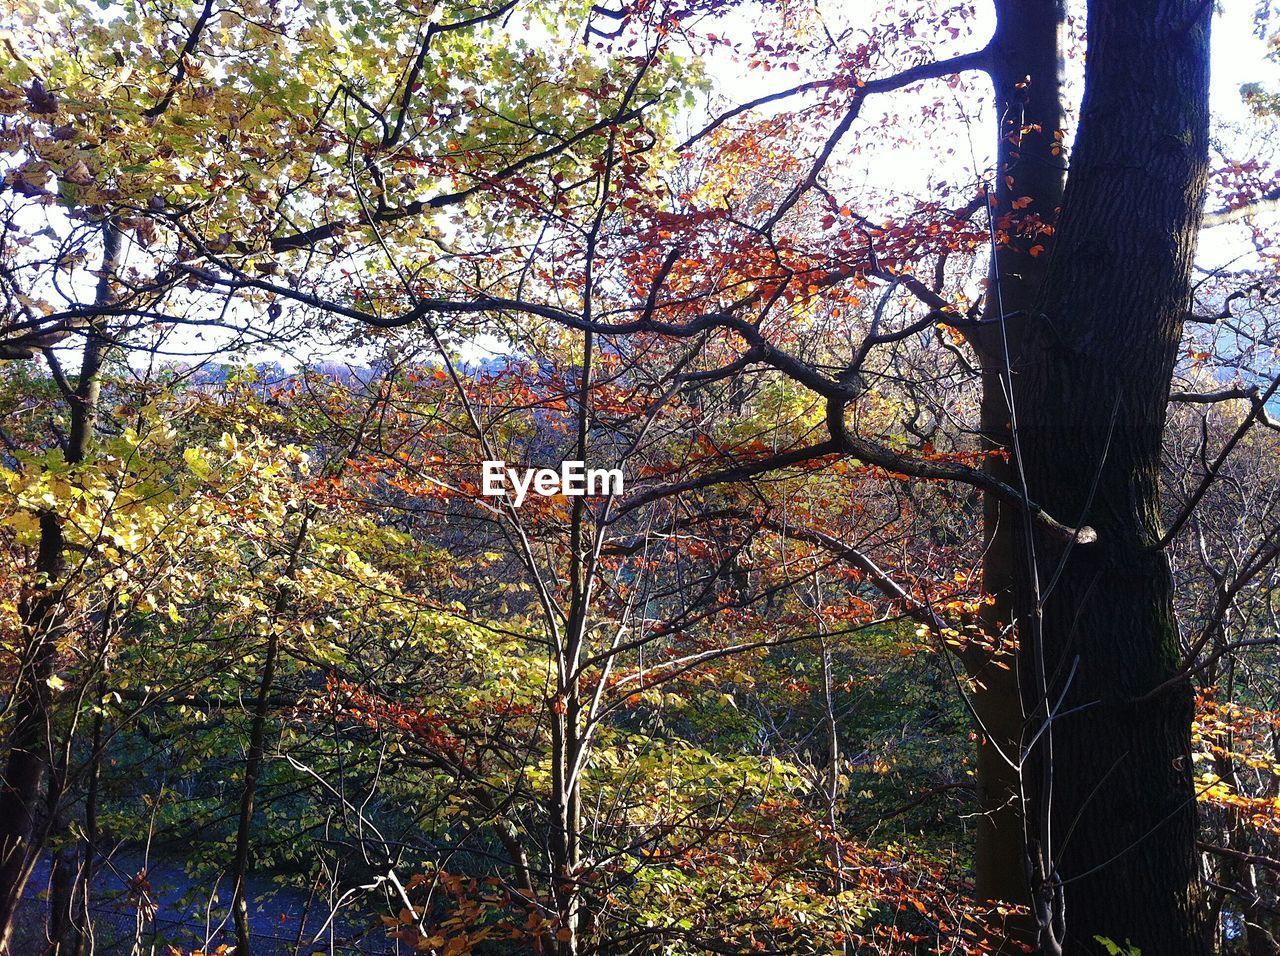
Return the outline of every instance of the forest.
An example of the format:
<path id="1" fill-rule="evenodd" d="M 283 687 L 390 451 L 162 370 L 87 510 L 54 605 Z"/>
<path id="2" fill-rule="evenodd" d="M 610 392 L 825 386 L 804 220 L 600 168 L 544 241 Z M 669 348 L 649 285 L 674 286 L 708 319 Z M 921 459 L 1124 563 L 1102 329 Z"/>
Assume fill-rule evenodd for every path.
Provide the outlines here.
<path id="1" fill-rule="evenodd" d="M 0 0 L 0 956 L 641 956 L 1280 956 L 1280 1 L 1257 0 Z"/>

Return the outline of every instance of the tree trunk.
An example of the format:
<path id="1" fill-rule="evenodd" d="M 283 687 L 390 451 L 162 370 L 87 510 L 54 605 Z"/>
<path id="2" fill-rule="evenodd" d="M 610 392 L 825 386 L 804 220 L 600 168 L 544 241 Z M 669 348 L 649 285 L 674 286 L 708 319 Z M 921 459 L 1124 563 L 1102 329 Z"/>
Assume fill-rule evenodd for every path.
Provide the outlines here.
<path id="1" fill-rule="evenodd" d="M 94 717 L 92 737 L 92 752 L 85 806 L 85 838 L 81 841 L 83 858 L 80 872 L 79 909 L 80 931 L 78 935 L 79 947 L 76 951 L 75 956 L 93 953 L 93 928 L 90 910 L 92 888 L 99 843 L 98 811 L 101 782 L 104 720 L 103 711 L 100 707 Z M 98 699 L 102 700 L 105 695 L 105 680 L 99 683 Z"/>
<path id="2" fill-rule="evenodd" d="M 76 896 L 80 883 L 81 861 L 78 845 L 61 846 L 54 854 L 49 889 L 50 911 L 48 930 L 49 943 L 45 951 L 48 956 L 70 956 L 78 951 L 81 945 Z"/>
<path id="3" fill-rule="evenodd" d="M 45 950 L 46 956 L 73 956 L 82 946 L 82 935 L 79 920 L 77 892 L 81 884 L 83 861 L 81 841 L 68 839 L 53 852 L 49 884 L 49 918 L 47 930 L 48 944 Z M 67 763 L 71 754 L 63 748 L 50 774 L 47 803 L 51 832 L 66 832 L 69 827 L 69 812 L 63 801 L 62 788 L 67 778 Z"/>
<path id="4" fill-rule="evenodd" d="M 983 330 L 974 342 L 981 360 L 983 376 L 980 428 L 986 450 L 1006 451 L 1010 446 L 1010 411 L 1006 395 L 1009 363 L 1020 346 L 1021 321 L 1003 322 L 1003 316 L 1029 314 L 1043 284 L 1048 257 L 1029 252 L 1034 245 L 1049 242 L 1048 237 L 1020 234 L 1018 224 L 1056 221 L 1066 177 L 1065 162 L 1054 133 L 1066 124 L 1061 90 L 1065 9 L 1063 0 L 997 0 L 997 27 L 989 47 L 989 67 L 998 114 L 997 176 L 988 211 L 993 233 L 1004 239 L 992 261 Z M 1018 759 L 1025 721 L 1010 651 L 998 661 L 969 654 L 965 662 L 970 675 L 982 683 L 973 703 L 982 725 L 976 764 L 981 806 L 975 848 L 978 897 L 1029 905 L 1019 771 L 1009 763 Z M 994 638 L 1011 638 L 1020 517 L 1015 509 L 988 494 L 984 502 L 984 590 L 994 599 L 983 612 L 984 629 Z M 1005 484 L 1017 485 L 1010 460 L 997 455 L 986 460 L 985 468 Z"/>
<path id="5" fill-rule="evenodd" d="M 46 845 L 51 819 L 42 812 L 46 782 L 52 765 L 51 736 L 54 720 L 49 682 L 55 673 L 60 635 L 63 624 L 63 578 L 66 572 L 65 542 L 61 521 L 53 511 L 39 516 L 40 538 L 35 564 L 37 579 L 33 592 L 23 603 L 21 618 L 24 635 L 24 652 L 11 704 L 12 722 L 0 798 L 0 954 L 8 953 L 18 907 L 38 856 Z M 86 331 L 81 370 L 74 389 L 66 395 L 70 422 L 65 454 L 68 464 L 81 464 L 88 458 L 97 417 L 101 375 L 110 343 L 92 318 Z M 113 221 L 103 223 L 103 262 L 94 302 L 101 307 L 110 304 L 114 296 L 113 281 L 122 249 L 122 235 Z"/>
<path id="6" fill-rule="evenodd" d="M 233 889 L 232 909 L 237 954 L 250 954 L 251 930 L 247 889 L 247 878 L 251 868 L 252 827 L 258 780 L 265 753 L 266 731 L 270 708 L 270 696 L 274 686 L 283 616 L 288 608 L 291 596 L 287 583 L 280 583 L 273 602 L 265 659 L 257 693 L 246 754 L 245 777 L 241 795 L 235 849 L 230 876 Z M 292 582 L 297 572 L 300 556 L 307 537 L 312 510 L 308 508 L 302 515 L 297 533 L 293 540 L 284 571 L 284 582 Z"/>
<path id="7" fill-rule="evenodd" d="M 1085 94 L 1054 249 L 1038 304 L 1027 317 L 1013 371 L 1015 466 L 1022 466 L 1029 497 L 1064 522 L 1086 524 L 1097 530 L 1097 543 L 1069 546 L 1038 532 L 1023 537 L 1013 592 L 1020 642 L 1018 671 L 1031 731 L 1045 730 L 1035 746 L 1028 776 L 1030 852 L 1045 859 L 1044 885 L 1031 887 L 1041 910 L 1042 944 L 1047 952 L 1102 953 L 1099 937 L 1138 947 L 1144 954 L 1194 955 L 1209 952 L 1199 893 L 1195 806 L 1190 755 L 1191 690 L 1186 682 L 1168 683 L 1180 667 L 1168 562 L 1160 543 L 1157 479 L 1170 377 L 1189 300 L 1190 271 L 1207 176 L 1209 27 L 1212 5 L 1199 0 L 1090 0 Z"/>
<path id="8" fill-rule="evenodd" d="M 232 909 L 237 955 L 250 953 L 251 929 L 249 915 L 249 903 L 246 884 L 251 862 L 252 826 L 257 784 L 265 749 L 266 727 L 279 645 L 279 632 L 274 619 L 266 650 L 266 656 L 256 699 L 246 756 L 244 785 L 241 793 L 235 850 L 231 873 L 233 892 Z"/>
<path id="9" fill-rule="evenodd" d="M 42 797 L 49 757 L 48 722 L 51 692 L 47 682 L 54 669 L 60 598 L 57 585 L 66 570 L 62 526 L 55 515 L 47 513 L 40 515 L 40 542 L 36 559 L 37 591 L 23 607 L 22 618 L 27 648 L 13 702 L 13 725 L 9 736 L 3 788 L 0 792 L 0 953 L 8 953 L 19 905 L 43 842 Z"/>

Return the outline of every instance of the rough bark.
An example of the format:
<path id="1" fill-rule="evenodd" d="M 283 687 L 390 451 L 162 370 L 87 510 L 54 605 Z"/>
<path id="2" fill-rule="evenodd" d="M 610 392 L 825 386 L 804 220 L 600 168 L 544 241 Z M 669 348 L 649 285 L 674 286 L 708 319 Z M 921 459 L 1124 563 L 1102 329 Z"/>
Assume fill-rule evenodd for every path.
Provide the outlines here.
<path id="1" fill-rule="evenodd" d="M 1209 952 L 1200 900 L 1190 745 L 1191 691 L 1184 682 L 1159 692 L 1179 667 L 1168 561 L 1161 546 L 1157 476 L 1171 374 L 1189 298 L 1189 279 L 1207 174 L 1209 5 L 1200 0 L 1091 0 L 1086 87 L 1052 258 L 1038 303 L 1026 318 L 1013 376 L 1017 455 L 1030 497 L 1064 521 L 1086 523 L 1097 531 L 1098 543 L 1071 548 L 1036 531 L 1022 541 L 1033 553 L 1016 568 L 1013 597 L 1020 633 L 1019 676 L 1032 731 L 1041 729 L 1050 710 L 1058 715 L 1036 744 L 1029 774 L 1031 853 L 1044 855 L 1047 884 L 1031 889 L 1056 926 L 1041 934 L 1045 952 L 1102 953 L 1098 936 L 1139 947 L 1144 954 L 1197 954 Z"/>

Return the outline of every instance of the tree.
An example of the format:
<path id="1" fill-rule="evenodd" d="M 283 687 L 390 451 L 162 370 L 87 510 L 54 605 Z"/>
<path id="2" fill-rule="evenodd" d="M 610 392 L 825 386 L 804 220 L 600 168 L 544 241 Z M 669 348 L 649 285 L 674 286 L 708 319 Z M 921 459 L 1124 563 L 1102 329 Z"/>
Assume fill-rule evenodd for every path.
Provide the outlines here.
<path id="1" fill-rule="evenodd" d="M 1129 940 L 1145 950 L 1199 952 L 1206 946 L 1194 846 L 1195 817 L 1189 753 L 1190 687 L 1174 678 L 1180 665 L 1163 528 L 1159 521 L 1158 474 L 1170 379 L 1190 298 L 1190 273 L 1208 171 L 1208 10 L 1191 3 L 1118 8 L 1090 5 L 1085 94 L 1048 266 L 1010 353 L 1011 451 L 1026 493 L 1043 506 L 1097 531 L 1096 543 L 1064 546 L 1037 532 L 1017 536 L 1024 553 L 1039 560 L 1013 584 L 1013 609 L 1022 624 L 1020 666 L 1034 727 L 1047 725 L 1034 788 L 1033 850 L 1033 892 L 1044 948 L 1089 949 L 1095 936 Z M 1146 84 L 1131 83 L 1134 64 L 1145 63 Z M 1158 45 L 1159 61 L 1141 59 Z"/>

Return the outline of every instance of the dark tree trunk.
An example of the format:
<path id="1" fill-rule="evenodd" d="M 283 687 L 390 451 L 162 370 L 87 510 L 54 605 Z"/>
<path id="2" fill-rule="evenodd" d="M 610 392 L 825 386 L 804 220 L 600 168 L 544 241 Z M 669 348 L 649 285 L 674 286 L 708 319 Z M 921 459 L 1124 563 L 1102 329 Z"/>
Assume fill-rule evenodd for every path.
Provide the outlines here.
<path id="1" fill-rule="evenodd" d="M 232 885 L 232 915 L 236 938 L 236 954 L 251 953 L 251 927 L 247 881 L 251 868 L 253 821 L 259 776 L 266 751 L 266 737 L 279 654 L 283 618 L 289 607 L 291 596 L 288 584 L 281 582 L 273 602 L 264 663 L 260 678 L 246 751 L 245 776 L 241 794 L 234 855 L 229 875 Z M 303 514 L 291 546 L 284 572 L 285 582 L 292 582 L 297 571 L 300 556 L 307 537 L 312 510 L 308 509 Z"/>
<path id="2" fill-rule="evenodd" d="M 1173 681 L 1180 659 L 1171 601 L 1171 581 L 1158 514 L 1157 478 L 1170 378 L 1189 301 L 1189 280 L 1207 174 L 1209 25 L 1212 5 L 1199 0 L 1091 0 L 1089 7 L 1086 89 L 1051 260 L 1040 297 L 1024 323 L 1013 373 L 1016 465 L 1021 464 L 1030 497 L 1062 521 L 1093 526 L 1098 542 L 1071 547 L 1038 532 L 1021 541 L 1013 592 L 1020 636 L 1019 675 L 1031 732 L 1042 729 L 1047 709 L 1059 714 L 1036 744 L 1028 776 L 1031 855 L 1044 858 L 1047 884 L 1032 888 L 1034 897 L 1059 926 L 1041 937 L 1049 953 L 1059 941 L 1067 954 L 1102 953 L 1097 936 L 1134 945 L 1144 953 L 1195 956 L 1209 951 L 1199 895 L 1195 805 L 1190 756 L 1191 689 Z"/>
<path id="3" fill-rule="evenodd" d="M 50 910 L 48 930 L 49 944 L 45 951 L 48 956 L 71 956 L 81 948 L 77 892 L 81 884 L 80 876 L 82 863 L 78 845 L 69 845 L 58 848 L 54 854 L 49 890 Z"/>
<path id="4" fill-rule="evenodd" d="M 77 938 L 79 945 L 74 956 L 82 956 L 93 951 L 90 907 L 99 841 L 98 818 L 99 793 L 101 785 L 104 723 L 103 712 L 100 708 L 94 715 L 91 758 L 85 805 L 84 821 L 85 825 L 84 838 L 81 842 L 82 859 L 79 877 L 77 917 L 80 929 Z M 105 695 L 105 681 L 100 681 L 98 694 L 100 701 Z"/>
<path id="5" fill-rule="evenodd" d="M 56 516 L 47 512 L 39 517 L 41 534 L 35 569 L 41 583 L 22 609 L 21 616 L 27 645 L 13 702 L 13 723 L 7 743 L 8 751 L 0 800 L 0 953 L 7 953 L 19 905 L 44 840 L 44 813 L 48 811 L 42 798 L 49 758 L 48 722 L 51 692 L 48 683 L 54 667 L 60 602 L 58 584 L 66 570 L 62 527 Z"/>
<path id="6" fill-rule="evenodd" d="M 12 720 L 0 796 L 0 955 L 8 952 L 16 914 L 36 860 L 45 847 L 61 794 L 59 783 L 52 806 L 45 808 L 45 790 L 52 766 L 54 712 L 49 682 L 56 670 L 63 620 L 63 578 L 66 572 L 65 540 L 60 518 L 53 512 L 44 512 L 39 519 L 41 534 L 35 564 L 37 581 L 21 610 L 24 643 L 23 656 L 11 703 Z M 89 458 L 98 410 L 101 375 L 110 345 L 94 318 L 85 331 L 85 347 L 76 387 L 66 395 L 70 422 L 65 454 L 68 464 L 81 464 Z M 94 302 L 100 306 L 108 306 L 114 298 L 113 282 L 122 246 L 122 235 L 113 221 L 103 223 L 103 262 Z"/>
<path id="7" fill-rule="evenodd" d="M 1022 234 L 1019 223 L 1056 222 L 1066 177 L 1065 162 L 1055 133 L 1066 124 L 1062 96 L 1062 30 L 1065 20 L 1064 0 L 996 0 L 997 27 L 989 47 L 989 68 L 996 103 L 998 126 L 997 174 L 989 212 L 993 232 L 1000 238 L 1000 248 L 992 263 L 983 332 L 974 340 L 984 372 L 980 427 L 986 449 L 1009 449 L 1010 412 L 1006 395 L 1010 350 L 1017 352 L 1021 321 L 1002 322 L 1002 316 L 1028 314 L 1043 285 L 1048 256 L 1029 251 L 1037 244 L 1051 244 L 1049 237 Z M 975 696 L 975 708 L 983 724 L 978 753 L 978 776 L 982 814 L 978 819 L 975 849 L 978 895 L 983 899 L 1029 904 L 1019 773 L 1009 762 L 1018 758 L 1025 721 L 1010 651 L 997 661 L 969 654 L 965 666 L 984 688 Z M 983 610 L 984 629 L 994 638 L 1011 638 L 1020 517 L 1015 509 L 988 494 L 984 502 L 984 588 L 995 600 Z M 1007 485 L 1017 485 L 1009 459 L 991 456 L 984 467 Z"/>
<path id="8" fill-rule="evenodd" d="M 241 793 L 235 849 L 231 871 L 233 892 L 232 909 L 237 954 L 250 954 L 251 930 L 247 881 L 251 863 L 252 828 L 258 780 L 265 751 L 266 729 L 279 645 L 279 634 L 274 621 L 266 649 L 266 656 L 257 694 L 246 755 L 244 784 Z"/>

